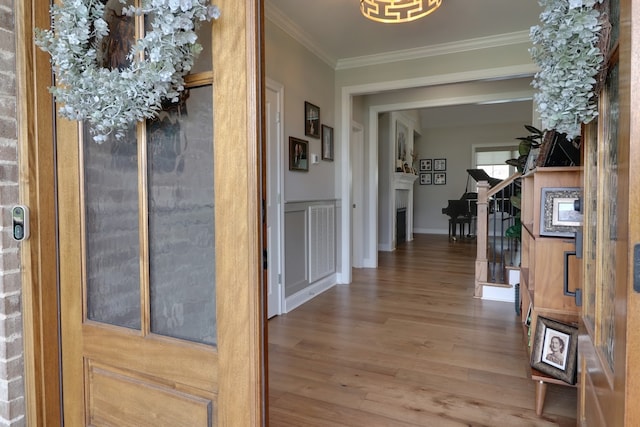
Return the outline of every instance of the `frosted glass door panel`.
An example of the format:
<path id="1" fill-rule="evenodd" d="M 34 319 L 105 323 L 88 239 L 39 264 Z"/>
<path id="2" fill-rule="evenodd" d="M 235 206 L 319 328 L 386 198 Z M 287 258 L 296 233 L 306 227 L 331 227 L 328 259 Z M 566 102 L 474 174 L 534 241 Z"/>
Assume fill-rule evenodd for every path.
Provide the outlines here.
<path id="1" fill-rule="evenodd" d="M 210 85 L 188 90 L 182 103 L 165 108 L 158 119 L 147 122 L 148 157 L 148 191 L 149 259 L 151 332 L 163 335 L 212 345 L 216 343 L 214 216 L 212 90 Z"/>
<path id="2" fill-rule="evenodd" d="M 119 141 L 112 137 L 101 144 L 94 142 L 85 125 L 83 134 L 86 270 L 87 317 L 91 320 L 140 330 L 141 321 L 140 308 L 140 263 L 138 189 L 138 159 L 135 130 L 130 130 L 125 137 Z"/>

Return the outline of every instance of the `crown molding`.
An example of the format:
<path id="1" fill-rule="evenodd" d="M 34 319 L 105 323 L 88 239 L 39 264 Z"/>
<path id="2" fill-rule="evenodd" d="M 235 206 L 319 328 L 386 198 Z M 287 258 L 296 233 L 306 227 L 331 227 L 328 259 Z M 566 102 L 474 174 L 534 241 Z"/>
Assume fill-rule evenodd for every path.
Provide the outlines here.
<path id="1" fill-rule="evenodd" d="M 379 54 L 339 59 L 335 58 L 323 49 L 321 45 L 308 36 L 304 30 L 293 21 L 288 18 L 283 12 L 268 1 L 265 8 L 265 17 L 332 68 L 336 70 L 341 70 L 423 58 L 462 52 L 525 43 L 531 43 L 529 31 L 521 31 L 434 45 L 395 51 Z"/>
<path id="2" fill-rule="evenodd" d="M 312 40 L 304 31 L 304 30 L 291 20 L 279 9 L 269 2 L 265 8 L 265 17 L 303 46 L 327 64 L 333 69 L 336 69 L 337 60 L 326 52 L 323 48 Z"/>
<path id="3" fill-rule="evenodd" d="M 529 33 L 529 31 L 521 31 L 454 42 L 396 51 L 380 54 L 341 59 L 337 61 L 335 70 L 342 70 L 361 67 L 423 58 L 475 50 L 525 43 L 531 43 Z"/>

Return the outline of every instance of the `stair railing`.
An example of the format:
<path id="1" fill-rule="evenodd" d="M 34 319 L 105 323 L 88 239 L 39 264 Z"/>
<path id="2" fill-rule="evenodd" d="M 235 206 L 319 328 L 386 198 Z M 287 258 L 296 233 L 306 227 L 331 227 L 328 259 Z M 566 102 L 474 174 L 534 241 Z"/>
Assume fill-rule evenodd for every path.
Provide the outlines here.
<path id="1" fill-rule="evenodd" d="M 519 183 L 520 173 L 516 173 L 492 188 L 487 181 L 481 181 L 477 183 L 478 193 L 477 230 L 476 234 L 477 248 L 475 267 L 475 297 L 481 297 L 484 285 L 503 286 L 508 285 L 505 266 L 519 266 L 519 239 L 507 236 L 505 231 L 515 224 L 519 208 L 513 205 L 511 197 L 519 192 Z"/>

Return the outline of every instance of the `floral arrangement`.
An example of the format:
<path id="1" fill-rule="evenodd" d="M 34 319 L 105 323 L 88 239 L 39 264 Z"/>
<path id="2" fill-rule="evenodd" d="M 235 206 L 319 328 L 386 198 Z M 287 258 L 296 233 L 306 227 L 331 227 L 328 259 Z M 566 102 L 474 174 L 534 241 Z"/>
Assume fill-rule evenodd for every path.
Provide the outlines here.
<path id="1" fill-rule="evenodd" d="M 533 59 L 540 67 L 540 71 L 535 75 L 532 85 L 539 90 L 534 96 L 543 124 L 548 128 L 566 134 L 570 139 L 580 134 L 580 123 L 588 123 L 597 116 L 597 95 L 594 89 L 596 78 L 604 62 L 604 54 L 598 46 L 603 26 L 603 17 L 596 5 L 605 0 L 538 0 L 544 9 L 540 16 L 541 24 L 531 28 L 530 37 L 535 46 L 529 50 Z"/>
<path id="2" fill-rule="evenodd" d="M 109 34 L 109 26 L 105 18 L 104 2 L 100 0 L 64 0 L 63 5 L 53 5 L 51 11 L 53 18 L 51 30 L 36 30 L 36 44 L 51 55 L 51 60 L 56 72 L 56 86 L 49 88 L 60 105 L 59 111 L 62 116 L 72 120 L 88 120 L 94 141 L 101 143 L 113 132 L 118 139 L 123 137 L 126 129 L 136 122 L 157 116 L 163 100 L 177 101 L 180 92 L 184 90 L 184 77 L 191 69 L 195 59 L 202 49 L 195 32 L 199 23 L 204 20 L 217 19 L 220 13 L 216 6 L 208 6 L 205 0 L 142 0 L 141 7 L 123 6 L 122 15 L 130 17 L 145 15 L 150 16 L 150 28 L 141 39 L 135 40 L 124 61 L 115 67 L 103 67 L 104 53 L 101 48 L 102 42 Z M 127 0 L 118 0 L 123 4 Z"/>

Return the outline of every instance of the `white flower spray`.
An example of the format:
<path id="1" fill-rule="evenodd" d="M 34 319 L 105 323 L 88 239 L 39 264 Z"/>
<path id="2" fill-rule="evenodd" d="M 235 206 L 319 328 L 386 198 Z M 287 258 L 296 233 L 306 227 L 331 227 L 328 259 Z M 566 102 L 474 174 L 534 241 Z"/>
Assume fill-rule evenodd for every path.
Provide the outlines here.
<path id="1" fill-rule="evenodd" d="M 51 10 L 53 19 L 51 31 L 36 29 L 36 44 L 51 55 L 51 61 L 56 73 L 56 85 L 50 89 L 60 107 L 59 111 L 62 116 L 72 120 L 88 120 L 94 140 L 99 143 L 104 142 L 111 133 L 121 139 L 129 127 L 139 121 L 155 117 L 160 110 L 163 100 L 177 101 L 180 92 L 184 90 L 184 77 L 191 69 L 202 48 L 197 42 L 196 30 L 200 22 L 218 18 L 221 14 L 217 7 L 206 4 L 207 0 L 143 0 L 140 8 L 124 7 L 122 13 L 129 16 L 152 15 L 151 28 L 144 37 L 136 42 L 127 56 L 129 66 L 121 70 L 105 68 L 99 65 L 97 46 L 109 32 L 108 25 L 104 18 L 104 6 L 100 0 L 65 0 L 62 5 L 54 5 Z M 144 59 L 140 59 L 140 52 L 144 52 Z M 127 0 L 118 0 L 123 4 Z"/>

